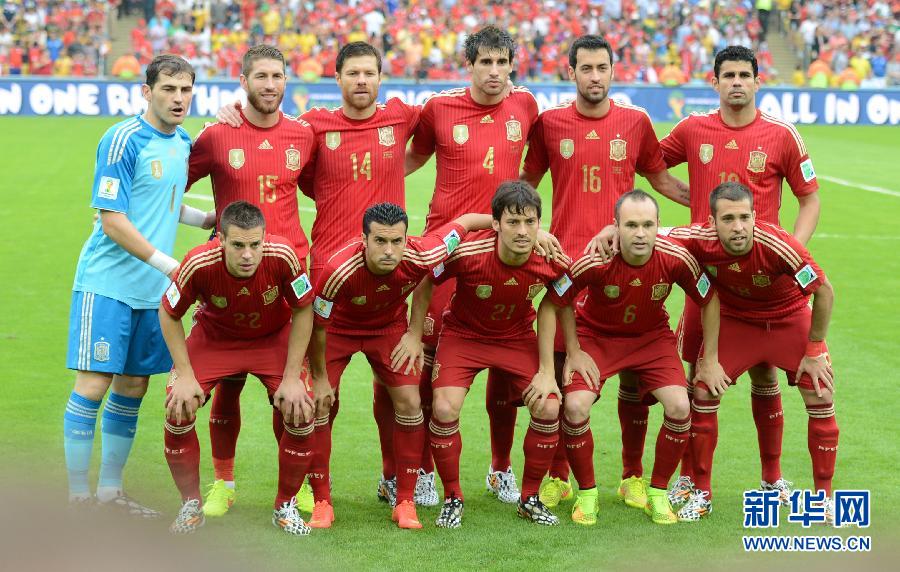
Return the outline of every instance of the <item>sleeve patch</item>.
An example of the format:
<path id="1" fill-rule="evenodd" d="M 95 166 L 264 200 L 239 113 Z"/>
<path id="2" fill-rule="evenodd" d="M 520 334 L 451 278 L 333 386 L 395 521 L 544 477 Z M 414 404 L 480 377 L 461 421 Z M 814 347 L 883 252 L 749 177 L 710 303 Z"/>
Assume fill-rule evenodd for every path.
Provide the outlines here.
<path id="1" fill-rule="evenodd" d="M 166 298 L 173 309 L 176 307 L 180 300 L 181 296 L 180 292 L 175 282 L 172 282 L 168 288 L 165 293 Z"/>
<path id="2" fill-rule="evenodd" d="M 803 267 L 795 274 L 795 278 L 802 289 L 805 288 L 812 283 L 819 277 L 810 264 L 808 264 Z"/>
<path id="3" fill-rule="evenodd" d="M 99 182 L 97 196 L 100 198 L 112 200 L 116 200 L 119 191 L 120 183 L 120 179 L 106 176 L 102 176 Z"/>
<path id="4" fill-rule="evenodd" d="M 460 234 L 454 229 L 443 238 L 443 242 L 445 243 L 447 250 L 447 254 L 449 255 L 453 253 L 461 242 Z"/>
<path id="5" fill-rule="evenodd" d="M 436 279 L 437 278 L 445 271 L 445 267 L 444 263 L 442 263 L 433 268 L 433 275 Z"/>
<path id="6" fill-rule="evenodd" d="M 705 298 L 709 292 L 711 283 L 707 275 L 704 272 L 701 276 L 696 285 L 697 289 L 701 296 L 701 297 Z"/>
<path id="7" fill-rule="evenodd" d="M 560 278 L 552 282 L 552 286 L 557 294 L 562 297 L 568 289 L 572 286 L 572 281 L 567 274 L 563 274 Z"/>
<path id="8" fill-rule="evenodd" d="M 298 299 L 302 299 L 304 295 L 312 290 L 312 286 L 306 273 L 303 273 L 291 282 L 291 286 L 297 298 Z"/>
<path id="9" fill-rule="evenodd" d="M 809 182 L 815 178 L 816 176 L 812 162 L 810 158 L 808 158 L 800 164 L 801 173 L 805 182 Z"/>
<path id="10" fill-rule="evenodd" d="M 313 309 L 315 313 L 324 319 L 329 319 L 331 314 L 334 303 L 318 296 L 317 295 L 313 304 Z"/>

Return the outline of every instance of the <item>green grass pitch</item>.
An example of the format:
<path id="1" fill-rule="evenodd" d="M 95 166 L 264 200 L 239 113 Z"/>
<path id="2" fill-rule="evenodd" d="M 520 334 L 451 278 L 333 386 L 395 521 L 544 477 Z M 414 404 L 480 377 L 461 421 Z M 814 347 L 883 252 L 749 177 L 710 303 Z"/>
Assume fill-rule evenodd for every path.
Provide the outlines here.
<path id="1" fill-rule="evenodd" d="M 277 473 L 269 410 L 261 384 L 250 381 L 242 398 L 243 424 L 237 456 L 238 501 L 229 515 L 208 525 L 188 541 L 234 551 L 264 570 L 289 563 L 291 568 L 404 570 L 427 569 L 631 569 L 659 563 L 675 569 L 798 565 L 798 556 L 745 554 L 742 547 L 742 491 L 759 485 L 759 460 L 746 377 L 723 400 L 715 474 L 716 504 L 710 519 L 695 525 L 655 526 L 641 513 L 616 502 L 614 491 L 621 466 L 615 383 L 607 389 L 592 413 L 601 508 L 598 527 L 580 528 L 568 520 L 569 503 L 557 508 L 563 525 L 549 530 L 516 519 L 514 509 L 483 494 L 489 455 L 483 376 L 476 382 L 462 414 L 462 478 L 467 497 L 464 527 L 456 531 L 437 530 L 432 524 L 438 509 L 419 509 L 424 531 L 400 531 L 390 522 L 388 506 L 375 500 L 375 486 L 380 470 L 378 442 L 371 410 L 371 375 L 363 361 L 356 359 L 342 379 L 342 407 L 334 432 L 333 472 L 336 521 L 333 529 L 297 539 L 277 532 L 269 522 Z M 12 494 L 30 484 L 62 510 L 66 492 L 60 420 L 74 377 L 64 366 L 70 290 L 77 255 L 93 224 L 88 202 L 96 144 L 113 118 L 2 118 L 0 172 L 3 267 L 0 337 L 2 383 L 0 453 L 4 468 L 0 482 Z M 838 377 L 836 403 L 841 439 L 835 483 L 837 489 L 872 489 L 873 526 L 866 531 L 850 529 L 839 534 L 872 534 L 875 554 L 888 548 L 897 531 L 890 514 L 899 509 L 896 372 L 900 370 L 896 297 L 900 291 L 900 270 L 893 255 L 900 244 L 898 187 L 900 146 L 896 128 L 816 127 L 801 128 L 819 175 L 823 210 L 811 249 L 835 286 L 837 300 L 828 338 Z M 156 376 L 144 401 L 137 440 L 125 475 L 132 495 L 167 513 L 158 528 L 167 526 L 180 505 L 162 451 L 164 377 Z M 782 381 L 786 419 L 783 474 L 801 488 L 811 487 L 810 463 L 806 445 L 806 416 L 800 397 Z M 408 180 L 407 200 L 412 232 L 420 232 L 432 190 L 434 171 L 432 162 Z M 205 408 L 197 423 L 202 449 L 202 481 L 212 481 Z M 181 226 L 175 256 L 206 239 L 203 231 Z M 666 226 L 688 222 L 687 209 L 662 200 L 662 221 Z M 527 413 L 519 412 L 513 457 L 516 474 L 522 472 L 521 440 L 527 426 Z M 652 409 L 644 466 L 648 475 L 661 412 Z M 782 524 L 777 534 L 832 534 L 834 530 Z M 859 555 L 819 555 L 815 561 L 835 566 L 861 562 Z M 201 183 L 186 203 L 207 209 L 208 184 Z M 791 229 L 797 201 L 785 190 L 783 222 Z M 303 225 L 310 229 L 313 203 L 303 197 Z M 676 295 L 669 304 L 670 315 L 678 317 L 681 301 Z M 202 121 L 192 118 L 185 127 L 194 135 Z M 549 175 L 540 189 L 549 207 Z M 670 127 L 658 124 L 660 136 Z M 686 178 L 683 166 L 674 173 Z"/>

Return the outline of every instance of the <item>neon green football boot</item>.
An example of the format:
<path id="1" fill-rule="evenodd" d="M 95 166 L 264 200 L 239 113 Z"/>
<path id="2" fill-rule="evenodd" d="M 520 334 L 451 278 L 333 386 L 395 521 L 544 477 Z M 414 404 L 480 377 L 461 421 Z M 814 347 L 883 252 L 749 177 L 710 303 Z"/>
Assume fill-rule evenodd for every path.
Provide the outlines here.
<path id="1" fill-rule="evenodd" d="M 585 490 L 579 490 L 573 507 L 572 516 L 572 520 L 577 524 L 588 526 L 596 525 L 597 521 L 598 507 L 598 491 L 596 487 Z"/>
<path id="2" fill-rule="evenodd" d="M 225 515 L 234 503 L 236 498 L 236 493 L 235 489 L 227 487 L 224 480 L 220 479 L 208 486 L 207 497 L 202 507 L 202 511 L 205 516 L 212 517 L 220 517 Z"/>
<path id="3" fill-rule="evenodd" d="M 569 481 L 554 477 L 551 478 L 544 482 L 540 488 L 539 494 L 539 498 L 544 505 L 550 508 L 556 507 L 562 501 L 570 499 L 572 495 L 572 487 Z"/>

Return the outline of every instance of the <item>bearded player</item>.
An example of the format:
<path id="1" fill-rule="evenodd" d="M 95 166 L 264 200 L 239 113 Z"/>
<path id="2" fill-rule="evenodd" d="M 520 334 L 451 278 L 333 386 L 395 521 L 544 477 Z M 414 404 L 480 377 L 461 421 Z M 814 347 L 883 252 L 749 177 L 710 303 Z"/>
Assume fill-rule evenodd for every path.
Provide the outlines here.
<path id="1" fill-rule="evenodd" d="M 644 109 L 615 101 L 608 97 L 614 74 L 613 51 L 608 42 L 599 36 L 586 35 L 574 40 L 569 51 L 569 78 L 577 85 L 575 101 L 545 110 L 539 117 L 531 137 L 521 177 L 536 188 L 547 171 L 551 172 L 553 187 L 553 215 L 550 231 L 560 242 L 564 252 L 580 254 L 594 235 L 599 221 L 613 220 L 615 202 L 624 194 L 632 190 L 636 172 L 644 176 L 659 193 L 680 204 L 689 205 L 686 186 L 669 174 L 649 117 Z M 648 502 L 641 461 L 647 427 L 648 408 L 641 402 L 633 372 L 624 369 L 619 375 L 630 379 L 619 388 L 618 410 L 622 435 L 623 472 L 617 493 L 627 505 L 642 509 Z M 559 447 L 548 479 L 541 487 L 541 501 L 551 508 L 572 495 L 565 447 Z M 558 335 L 556 365 L 560 387 L 563 381 L 559 376 L 565 356 L 562 337 Z"/>
<path id="2" fill-rule="evenodd" d="M 162 333 L 175 362 L 167 385 L 165 437 L 165 455 L 182 500 L 182 508 L 170 528 L 173 533 L 191 533 L 204 524 L 199 484 L 199 445 L 194 425 L 196 411 L 213 387 L 237 373 L 248 372 L 258 377 L 266 387 L 273 406 L 281 410 L 284 428 L 279 445 L 279 479 L 272 520 L 273 524 L 291 535 L 307 535 L 310 530 L 300 516 L 293 497 L 302 482 L 312 457 L 313 401 L 305 383 L 301 379 L 302 364 L 311 333 L 313 288 L 291 242 L 276 235 L 266 235 L 264 218 L 260 208 L 240 200 L 227 206 L 221 213 L 217 238 L 189 252 L 164 297 L 159 311 Z M 200 302 L 189 337 L 185 339 L 182 317 L 196 301 Z"/>
<path id="3" fill-rule="evenodd" d="M 537 102 L 526 88 L 517 87 L 507 94 L 507 85 L 515 57 L 516 44 L 507 32 L 489 25 L 466 38 L 465 57 L 471 81 L 470 86 L 437 93 L 426 102 L 407 157 L 408 174 L 421 167 L 432 154 L 436 155 L 436 182 L 426 221 L 425 233 L 443 225 L 464 213 L 490 213 L 491 199 L 500 183 L 518 177 L 525 144 L 537 117 Z M 498 373 L 492 370 L 488 377 L 486 403 L 490 424 L 492 460 L 486 479 L 487 487 L 500 501 L 516 503 L 520 497 L 510 460 L 515 424 L 516 412 L 506 392 L 510 380 L 497 380 Z M 423 392 L 427 391 L 435 345 L 442 326 L 441 316 L 454 290 L 454 281 L 449 279 L 434 289 L 425 323 L 426 367 L 423 376 Z"/>

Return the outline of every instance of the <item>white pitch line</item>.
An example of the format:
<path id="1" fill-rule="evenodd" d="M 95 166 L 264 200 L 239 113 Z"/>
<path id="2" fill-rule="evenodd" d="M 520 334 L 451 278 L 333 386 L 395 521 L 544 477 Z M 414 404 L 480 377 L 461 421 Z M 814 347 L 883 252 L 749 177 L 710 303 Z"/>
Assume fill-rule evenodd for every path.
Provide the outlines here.
<path id="1" fill-rule="evenodd" d="M 848 187 L 852 187 L 871 192 L 896 197 L 900 197 L 900 192 L 875 186 L 867 185 L 825 175 L 817 175 L 817 177 L 829 182 Z"/>
<path id="2" fill-rule="evenodd" d="M 200 194 L 186 193 L 184 196 L 185 199 L 196 199 L 208 202 L 213 202 L 214 200 L 212 196 Z M 304 212 L 311 213 L 315 214 L 317 212 L 315 208 L 307 207 L 298 207 L 299 211 Z M 407 215 L 412 220 L 424 220 L 425 217 L 417 215 Z"/>
<path id="3" fill-rule="evenodd" d="M 896 240 L 900 240 L 900 235 L 855 235 L 841 234 L 819 233 L 815 233 L 812 238 L 833 239 L 858 240 L 873 240 L 877 241 Z"/>

